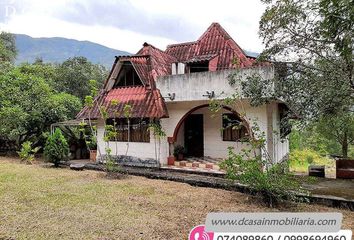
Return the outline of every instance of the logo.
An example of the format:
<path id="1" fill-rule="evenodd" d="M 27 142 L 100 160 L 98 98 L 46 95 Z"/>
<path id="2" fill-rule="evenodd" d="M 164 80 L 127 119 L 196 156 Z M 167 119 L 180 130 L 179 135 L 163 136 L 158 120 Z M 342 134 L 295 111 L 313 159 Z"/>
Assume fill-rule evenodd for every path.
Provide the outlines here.
<path id="1" fill-rule="evenodd" d="M 189 234 L 189 240 L 213 240 L 214 234 L 213 232 L 206 232 L 204 231 L 205 227 L 204 225 L 200 225 L 195 227 L 194 227 Z"/>

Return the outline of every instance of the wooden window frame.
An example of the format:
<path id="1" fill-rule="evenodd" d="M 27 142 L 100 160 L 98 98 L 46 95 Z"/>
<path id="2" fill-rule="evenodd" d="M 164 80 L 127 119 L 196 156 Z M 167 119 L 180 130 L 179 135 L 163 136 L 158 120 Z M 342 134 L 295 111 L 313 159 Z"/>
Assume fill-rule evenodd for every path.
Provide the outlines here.
<path id="1" fill-rule="evenodd" d="M 228 142 L 240 142 L 247 141 L 248 139 L 248 133 L 247 129 L 243 124 L 242 126 L 242 121 L 239 117 L 232 113 L 223 113 L 222 116 L 222 140 Z M 238 124 L 230 122 L 233 121 L 238 122 Z M 237 128 L 233 128 L 237 125 L 240 126 Z"/>
<path id="2" fill-rule="evenodd" d="M 128 130 L 128 119 L 124 118 L 118 118 L 116 119 L 107 119 L 106 124 L 110 125 L 115 126 L 116 130 L 117 130 L 118 136 L 114 138 L 111 138 L 110 141 L 115 142 L 129 142 L 146 143 L 150 143 L 150 131 L 148 127 L 150 122 L 150 118 L 133 118 L 129 119 L 130 122 L 129 127 L 129 132 Z"/>

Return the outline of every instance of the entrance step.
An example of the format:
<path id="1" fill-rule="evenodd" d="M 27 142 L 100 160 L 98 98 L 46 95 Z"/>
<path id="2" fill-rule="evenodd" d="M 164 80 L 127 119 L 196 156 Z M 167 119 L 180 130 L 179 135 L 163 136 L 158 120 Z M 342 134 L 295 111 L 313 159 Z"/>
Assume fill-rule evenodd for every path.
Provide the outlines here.
<path id="1" fill-rule="evenodd" d="M 220 168 L 217 164 L 209 162 L 201 163 L 202 162 L 197 162 L 179 161 L 175 161 L 174 166 L 174 167 L 185 168 L 198 169 L 211 170 L 215 170 L 219 171 L 220 169 Z"/>

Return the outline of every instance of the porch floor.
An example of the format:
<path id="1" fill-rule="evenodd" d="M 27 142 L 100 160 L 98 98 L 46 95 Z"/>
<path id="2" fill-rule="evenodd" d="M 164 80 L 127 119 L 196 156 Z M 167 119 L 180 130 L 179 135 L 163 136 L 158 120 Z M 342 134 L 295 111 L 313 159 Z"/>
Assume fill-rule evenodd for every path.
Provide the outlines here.
<path id="1" fill-rule="evenodd" d="M 180 161 L 175 161 L 174 165 L 162 166 L 166 168 L 177 170 L 182 170 L 190 172 L 202 172 L 217 173 L 224 174 L 225 172 L 221 170 L 220 171 L 219 163 L 223 160 L 220 158 L 213 158 L 205 156 L 206 157 L 188 157 Z"/>

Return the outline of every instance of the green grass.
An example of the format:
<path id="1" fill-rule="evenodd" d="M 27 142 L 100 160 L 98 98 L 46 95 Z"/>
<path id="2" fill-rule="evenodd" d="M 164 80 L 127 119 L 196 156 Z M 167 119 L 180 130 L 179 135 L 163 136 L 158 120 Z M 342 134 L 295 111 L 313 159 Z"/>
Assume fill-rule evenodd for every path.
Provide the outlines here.
<path id="1" fill-rule="evenodd" d="M 244 194 L 215 189 L 193 187 L 186 184 L 131 176 L 127 178 L 118 180 L 107 179 L 103 172 L 86 171 L 78 172 L 67 169 L 57 169 L 36 165 L 19 164 L 15 159 L 0 158 L 0 201 L 2 205 L 0 209 L 0 239 L 8 238 L 19 239 L 186 239 L 190 229 L 196 225 L 203 224 L 207 213 L 217 211 L 234 212 L 279 211 L 275 209 L 269 209 L 256 202 L 254 198 Z M 293 209 L 285 209 L 289 211 L 341 211 L 344 215 L 344 222 L 349 229 L 354 227 L 353 218 L 350 211 L 333 209 L 320 206 L 302 204 Z"/>

